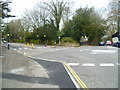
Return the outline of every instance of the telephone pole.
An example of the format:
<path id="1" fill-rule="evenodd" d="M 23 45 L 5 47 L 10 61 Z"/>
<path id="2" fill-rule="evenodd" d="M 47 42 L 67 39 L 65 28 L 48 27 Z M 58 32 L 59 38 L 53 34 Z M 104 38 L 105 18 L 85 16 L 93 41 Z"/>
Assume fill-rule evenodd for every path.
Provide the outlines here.
<path id="1" fill-rule="evenodd" d="M 119 42 L 120 40 L 120 0 L 118 2 L 118 33 L 119 35 L 118 34 L 119 38 Z"/>

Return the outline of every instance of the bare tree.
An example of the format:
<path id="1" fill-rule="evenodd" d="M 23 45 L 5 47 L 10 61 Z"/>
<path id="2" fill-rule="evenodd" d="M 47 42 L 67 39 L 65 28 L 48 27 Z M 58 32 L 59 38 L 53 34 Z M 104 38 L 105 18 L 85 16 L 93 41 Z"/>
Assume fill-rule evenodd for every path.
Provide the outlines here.
<path id="1" fill-rule="evenodd" d="M 107 20 L 109 27 L 108 31 L 107 32 L 108 37 L 111 38 L 112 34 L 115 34 L 113 33 L 117 32 L 118 16 L 118 1 L 120 1 L 120 0 L 110 0 L 109 5 L 107 10 L 108 12 L 107 16 Z"/>
<path id="2" fill-rule="evenodd" d="M 69 2 L 65 2 L 62 0 L 57 0 L 53 1 L 51 0 L 49 3 L 45 2 L 44 1 L 44 6 L 51 16 L 54 21 L 56 28 L 58 31 L 60 28 L 60 24 L 61 20 L 64 16 L 68 15 L 69 11 L 70 13 Z M 65 21 L 65 18 L 64 19 Z"/>
<path id="3" fill-rule="evenodd" d="M 24 30 L 20 19 L 16 19 L 18 20 L 12 20 L 11 23 L 10 21 L 8 25 L 9 33 L 15 36 L 14 37 L 14 38 L 18 38 L 19 40 L 19 38 L 24 36 Z"/>
<path id="4" fill-rule="evenodd" d="M 40 3 L 41 6 L 37 5 L 31 10 L 28 10 L 26 9 L 23 16 L 22 17 L 22 21 L 23 19 L 24 23 L 27 23 L 27 25 L 30 29 L 32 27 L 34 29 L 39 28 L 39 27 L 44 25 L 46 20 L 47 20 L 49 15 L 48 14 L 45 8 L 44 9 L 42 5 L 44 4 Z"/>

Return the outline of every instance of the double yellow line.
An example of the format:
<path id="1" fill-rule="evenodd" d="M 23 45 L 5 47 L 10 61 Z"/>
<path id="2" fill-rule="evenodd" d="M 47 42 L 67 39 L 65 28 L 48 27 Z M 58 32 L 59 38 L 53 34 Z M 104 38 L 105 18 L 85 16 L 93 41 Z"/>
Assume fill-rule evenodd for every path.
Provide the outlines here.
<path id="1" fill-rule="evenodd" d="M 85 84 L 80 78 L 69 65 L 65 62 L 61 61 L 56 61 L 62 63 L 65 65 L 72 75 L 76 80 L 79 84 L 84 90 L 89 90 L 87 86 Z M 27 55 L 26 54 L 27 57 L 34 58 L 34 57 Z"/>
<path id="2" fill-rule="evenodd" d="M 84 90 L 89 90 L 87 86 L 85 84 L 74 71 L 66 62 L 61 62 L 63 63 L 64 63 L 64 64 L 68 69 L 76 80 Z"/>

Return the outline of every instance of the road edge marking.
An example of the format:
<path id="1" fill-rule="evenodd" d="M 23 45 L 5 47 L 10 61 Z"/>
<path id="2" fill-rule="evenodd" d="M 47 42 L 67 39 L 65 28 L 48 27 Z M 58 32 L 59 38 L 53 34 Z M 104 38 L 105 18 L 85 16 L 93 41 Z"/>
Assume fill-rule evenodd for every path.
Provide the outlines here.
<path id="1" fill-rule="evenodd" d="M 75 72 L 66 62 L 54 60 L 55 61 L 49 60 L 46 59 L 45 61 L 49 61 L 62 63 L 64 67 L 65 65 L 66 67 L 70 72 L 75 79 L 81 87 L 85 90 L 89 90 L 87 86 L 85 84 Z M 40 58 L 36 58 L 28 55 L 24 55 L 30 58 L 36 59 L 40 59 Z M 74 83 L 77 89 L 77 87 L 78 87 L 80 86 L 76 86 L 76 84 Z M 73 79 L 72 81 L 74 82 Z M 43 58 L 41 58 L 41 59 L 42 59 Z M 68 75 L 69 75 L 69 74 L 68 73 Z M 71 79 L 72 79 L 72 78 L 71 77 Z"/>
<path id="2" fill-rule="evenodd" d="M 73 76 L 65 65 L 62 63 L 65 69 L 70 77 L 76 88 L 80 88 L 79 84 L 77 83 Z"/>
<path id="3" fill-rule="evenodd" d="M 85 84 L 80 78 L 74 71 L 66 62 L 62 62 L 68 69 L 76 80 L 79 84 L 84 90 L 89 90 L 87 86 L 86 84 L 85 86 Z"/>

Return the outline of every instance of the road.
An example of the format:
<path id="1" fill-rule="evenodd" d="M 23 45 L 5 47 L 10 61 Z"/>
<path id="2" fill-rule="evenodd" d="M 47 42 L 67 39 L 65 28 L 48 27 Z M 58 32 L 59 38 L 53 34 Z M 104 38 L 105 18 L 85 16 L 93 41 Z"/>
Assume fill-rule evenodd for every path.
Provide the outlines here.
<path id="1" fill-rule="evenodd" d="M 118 68 L 120 64 L 118 62 L 118 48 L 110 46 L 97 46 L 95 47 L 91 46 L 73 47 L 54 47 L 50 46 L 46 47 L 42 46 L 36 46 L 35 49 L 25 48 L 20 49 L 17 51 L 28 55 L 29 55 L 38 59 L 47 60 L 51 60 L 60 62 L 61 61 L 66 62 L 75 72 L 79 77 L 85 84 L 88 88 L 118 88 Z"/>
<path id="2" fill-rule="evenodd" d="M 57 90 L 59 90 L 59 88 L 72 88 L 72 89 L 76 90 L 76 87 L 74 83 L 69 76 L 66 70 L 66 69 L 62 63 L 58 62 L 54 62 L 48 61 L 37 59 L 32 59 L 25 56 L 17 52 L 12 50 L 7 50 L 7 48 L 3 47 L 3 54 L 4 56 L 2 66 L 2 88 L 58 88 Z M 15 50 L 15 46 L 14 49 Z M 0 79 L 1 81 L 1 77 Z"/>
<path id="3" fill-rule="evenodd" d="M 81 79 L 86 83 L 88 87 L 93 88 L 117 88 L 118 86 L 118 64 L 117 66 L 118 60 L 118 52 L 117 48 L 105 47 L 82 47 L 78 48 L 71 48 L 63 50 L 61 50 L 53 52 L 43 54 L 34 56 L 34 57 L 43 58 L 54 60 L 63 61 L 69 63 L 71 63 L 71 66 Z M 79 63 L 79 65 L 74 65 L 74 63 Z M 73 62 L 73 66 L 72 64 Z"/>

